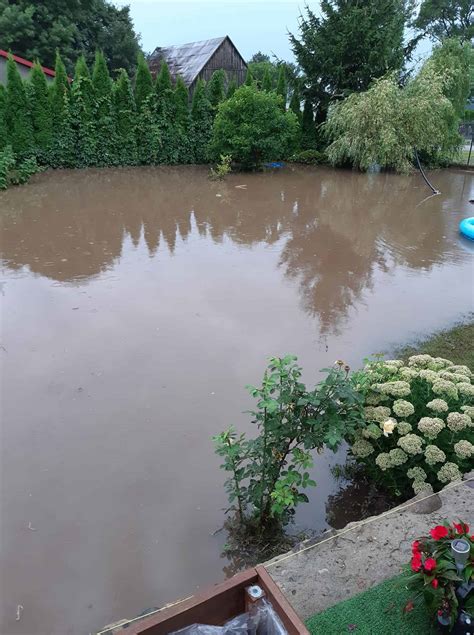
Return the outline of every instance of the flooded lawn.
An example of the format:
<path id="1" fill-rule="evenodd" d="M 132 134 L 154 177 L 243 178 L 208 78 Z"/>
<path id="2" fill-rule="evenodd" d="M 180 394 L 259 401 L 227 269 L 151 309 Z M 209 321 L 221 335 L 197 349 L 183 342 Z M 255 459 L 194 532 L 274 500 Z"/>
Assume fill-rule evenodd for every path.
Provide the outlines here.
<path id="1" fill-rule="evenodd" d="M 355 367 L 368 354 L 384 350 L 451 323 L 473 308 L 472 250 L 458 235 L 459 219 L 474 214 L 474 178 L 466 172 L 434 172 L 430 177 L 443 194 L 425 200 L 429 193 L 418 176 L 368 175 L 325 169 L 291 169 L 268 175 L 233 175 L 221 184 L 208 181 L 205 168 L 187 168 L 52 172 L 35 177 L 29 185 L 0 194 L 1 255 L 3 262 L 1 359 L 3 386 L 1 528 L 2 586 L 0 632 L 4 635 L 84 635 L 109 622 L 173 600 L 232 573 L 234 565 L 222 556 L 225 496 L 210 436 L 231 424 L 249 431 L 248 417 L 241 413 L 253 404 L 243 386 L 259 381 L 269 355 L 297 354 L 310 384 L 317 378 L 317 371 L 341 357 Z M 311 502 L 298 511 L 298 525 L 319 530 L 326 528 L 326 504 L 339 490 L 328 469 L 345 458 L 341 455 L 319 456 L 314 472 L 318 487 L 309 493 Z M 17 622 L 17 605 L 24 607 Z"/>

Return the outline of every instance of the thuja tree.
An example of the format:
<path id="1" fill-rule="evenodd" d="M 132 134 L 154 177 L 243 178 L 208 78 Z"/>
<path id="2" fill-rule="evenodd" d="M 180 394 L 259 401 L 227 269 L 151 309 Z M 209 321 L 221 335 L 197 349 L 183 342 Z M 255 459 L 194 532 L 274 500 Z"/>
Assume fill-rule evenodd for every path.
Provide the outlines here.
<path id="1" fill-rule="evenodd" d="M 179 151 L 175 125 L 175 97 L 168 65 L 163 61 L 158 75 L 156 80 L 155 91 L 155 102 L 156 122 L 159 130 L 160 138 L 157 161 L 159 163 L 172 164 L 178 162 Z"/>
<path id="2" fill-rule="evenodd" d="M 137 153 L 135 127 L 135 104 L 131 86 L 128 76 L 125 70 L 121 69 L 118 78 L 115 83 L 113 96 L 115 124 L 117 136 L 119 141 L 116 153 L 118 165 L 134 165 L 137 161 Z"/>
<path id="3" fill-rule="evenodd" d="M 193 163 L 193 151 L 190 138 L 191 124 L 191 119 L 189 107 L 189 99 L 188 90 L 182 78 L 178 77 L 176 83 L 174 94 L 175 106 L 175 131 L 178 141 L 178 163 Z"/>
<path id="4" fill-rule="evenodd" d="M 74 136 L 76 163 L 77 167 L 82 167 L 95 164 L 96 158 L 95 95 L 89 71 L 84 57 L 81 56 L 76 64 L 74 79 L 71 91 L 71 116 Z"/>
<path id="5" fill-rule="evenodd" d="M 301 127 L 301 146 L 302 150 L 314 149 L 316 146 L 316 133 L 313 109 L 310 99 L 306 98 L 303 111 Z"/>
<path id="6" fill-rule="evenodd" d="M 15 155 L 21 158 L 27 157 L 31 154 L 33 147 L 33 133 L 26 90 L 16 64 L 10 54 L 7 61 L 7 80 L 6 103 L 6 119 L 9 132 L 9 142 Z"/>
<path id="7" fill-rule="evenodd" d="M 68 79 L 65 68 L 59 53 L 56 54 L 55 75 L 53 83 L 50 89 L 51 108 L 52 128 L 52 144 L 49 163 L 52 167 L 70 167 L 75 165 L 74 146 L 74 141 L 71 123 L 70 100 L 70 89 Z"/>
<path id="8" fill-rule="evenodd" d="M 277 82 L 276 91 L 277 95 L 279 95 L 281 99 L 281 108 L 286 111 L 287 95 L 287 85 L 286 78 L 285 67 L 282 63 L 279 68 L 278 78 Z"/>
<path id="9" fill-rule="evenodd" d="M 209 144 L 211 139 L 213 119 L 212 107 L 208 99 L 205 83 L 201 80 L 198 80 L 193 96 L 191 114 L 192 122 L 191 126 L 192 132 L 191 137 L 195 152 L 195 159 L 196 163 L 206 163 L 209 159 Z"/>
<path id="10" fill-rule="evenodd" d="M 307 389 L 301 380 L 302 370 L 297 364 L 294 355 L 281 358 L 272 358 L 265 373 L 261 387 L 248 387 L 252 396 L 257 399 L 257 408 L 250 413 L 257 428 L 257 436 L 250 439 L 244 434 L 239 434 L 232 428 L 214 437 L 216 451 L 224 460 L 222 468 L 231 474 L 225 484 L 232 510 L 236 512 L 239 521 L 251 528 L 262 531 L 274 525 L 287 522 L 299 503 L 308 501 L 305 488 L 317 485 L 310 477 L 309 470 L 312 466 L 312 450 L 321 451 L 325 446 L 335 452 L 349 429 L 353 433 L 363 420 L 361 397 L 356 391 L 346 369 L 341 366 L 327 370 L 327 377 L 312 389 Z"/>
<path id="11" fill-rule="evenodd" d="M 207 85 L 207 89 L 208 97 L 212 107 L 216 112 L 218 106 L 225 98 L 225 87 L 226 75 L 224 70 L 220 69 L 215 71 L 211 77 L 210 81 Z"/>
<path id="12" fill-rule="evenodd" d="M 0 83 L 0 151 L 4 149 L 8 142 L 7 130 L 6 119 L 6 90 L 4 85 Z"/>
<path id="13" fill-rule="evenodd" d="M 226 99 L 229 99 L 234 94 L 238 87 L 237 84 L 235 77 L 233 77 L 230 81 L 227 87 Z"/>
<path id="14" fill-rule="evenodd" d="M 272 78 L 270 72 L 268 68 L 265 68 L 261 85 L 261 89 L 268 92 L 272 90 L 273 88 Z"/>
<path id="15" fill-rule="evenodd" d="M 33 129 L 34 149 L 35 155 L 40 162 L 44 164 L 48 161 L 52 138 L 51 102 L 50 104 L 48 85 L 45 76 L 39 63 L 35 63 L 30 76 L 30 80 L 28 84 L 28 95 L 32 129 Z"/>
<path id="16" fill-rule="evenodd" d="M 92 83 L 94 91 L 94 109 L 96 152 L 96 161 L 97 165 L 113 165 L 116 159 L 115 154 L 115 147 L 116 143 L 113 114 L 112 93 L 112 83 L 104 56 L 101 52 L 97 52 L 93 69 L 92 78 Z"/>
<path id="17" fill-rule="evenodd" d="M 155 162 L 159 143 L 159 131 L 155 121 L 154 112 L 154 94 L 152 77 L 144 56 L 139 54 L 134 85 L 134 91 L 136 110 L 136 131 L 138 162 L 142 164 L 150 164 Z"/>

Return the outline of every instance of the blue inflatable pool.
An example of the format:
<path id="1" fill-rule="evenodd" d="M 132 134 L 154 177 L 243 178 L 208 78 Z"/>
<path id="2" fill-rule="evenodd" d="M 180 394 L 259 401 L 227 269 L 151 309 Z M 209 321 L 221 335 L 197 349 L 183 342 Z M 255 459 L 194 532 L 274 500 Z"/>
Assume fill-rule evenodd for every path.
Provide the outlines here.
<path id="1" fill-rule="evenodd" d="M 470 217 L 462 220 L 459 225 L 459 229 L 461 233 L 469 239 L 474 240 L 474 217 Z"/>

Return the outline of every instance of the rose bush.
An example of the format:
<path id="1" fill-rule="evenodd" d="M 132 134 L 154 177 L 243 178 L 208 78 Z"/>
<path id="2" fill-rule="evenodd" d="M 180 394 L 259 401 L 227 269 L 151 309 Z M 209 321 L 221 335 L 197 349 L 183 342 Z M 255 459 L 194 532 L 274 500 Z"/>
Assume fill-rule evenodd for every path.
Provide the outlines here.
<path id="1" fill-rule="evenodd" d="M 348 437 L 352 455 L 358 462 L 363 464 L 368 474 L 396 495 L 408 497 L 421 491 L 437 491 L 448 483 L 461 479 L 462 475 L 474 468 L 474 386 L 472 382 L 474 374 L 468 366 L 456 365 L 447 359 L 426 355 L 414 355 L 405 363 L 401 360 L 369 361 L 357 376 L 358 386 L 365 396 L 364 421 L 355 433 Z"/>
<path id="2" fill-rule="evenodd" d="M 458 615 L 459 601 L 456 591 L 456 587 L 464 583 L 474 582 L 474 535 L 470 535 L 470 528 L 466 523 L 462 522 L 450 524 L 446 522 L 431 529 L 428 536 L 424 536 L 413 542 L 411 563 L 407 567 L 408 582 L 417 592 L 417 598 L 423 598 L 429 609 L 435 614 L 449 621 L 453 625 Z M 470 544 L 470 553 L 465 566 L 462 571 L 458 571 L 451 551 L 451 542 L 456 538 L 462 538 Z M 470 612 L 474 611 L 474 597 L 472 593 L 467 596 L 464 608 Z"/>

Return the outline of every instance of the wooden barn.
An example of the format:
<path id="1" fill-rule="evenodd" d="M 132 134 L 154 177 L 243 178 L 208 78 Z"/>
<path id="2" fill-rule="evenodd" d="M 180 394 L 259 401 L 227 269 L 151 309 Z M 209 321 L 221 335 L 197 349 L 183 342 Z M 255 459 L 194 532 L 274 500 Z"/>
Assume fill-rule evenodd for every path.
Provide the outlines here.
<path id="1" fill-rule="evenodd" d="M 198 79 L 202 79 L 208 82 L 215 70 L 223 69 L 226 73 L 229 81 L 234 78 L 239 86 L 245 81 L 247 66 L 243 58 L 229 37 L 224 37 L 184 44 L 180 46 L 157 47 L 147 60 L 153 76 L 159 72 L 162 60 L 165 60 L 169 68 L 173 81 L 180 75 L 192 94 Z"/>

